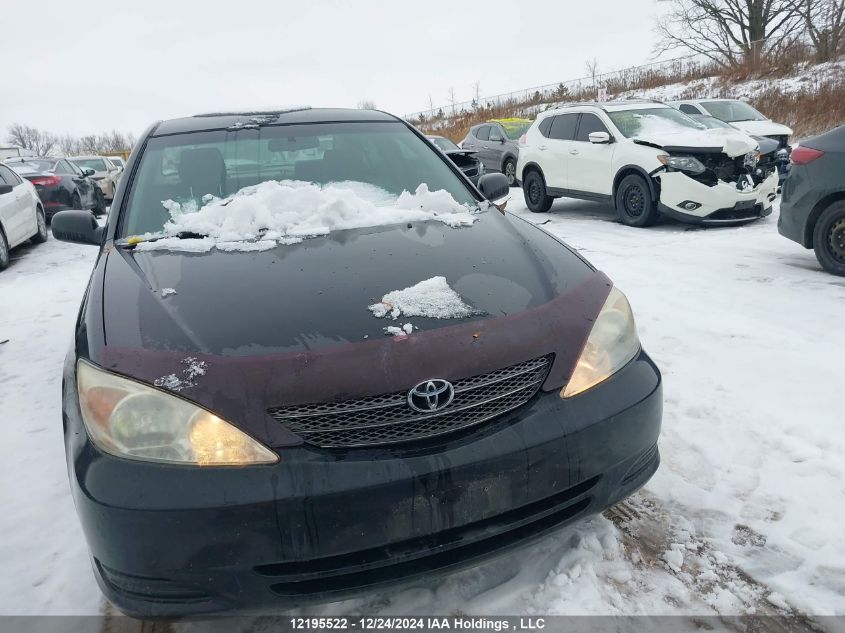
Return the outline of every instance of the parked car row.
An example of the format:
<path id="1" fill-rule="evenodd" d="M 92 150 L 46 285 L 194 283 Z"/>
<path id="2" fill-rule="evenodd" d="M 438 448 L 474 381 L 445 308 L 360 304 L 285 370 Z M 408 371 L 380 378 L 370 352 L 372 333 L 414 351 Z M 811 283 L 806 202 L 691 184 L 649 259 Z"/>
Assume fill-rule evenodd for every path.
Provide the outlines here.
<path id="1" fill-rule="evenodd" d="M 528 209 L 539 214 L 549 210 L 555 198 L 566 197 L 613 203 L 622 222 L 635 227 L 649 226 L 663 216 L 701 225 L 738 225 L 770 215 L 774 199 L 784 191 L 778 226 L 781 233 L 808 248 L 813 248 L 824 270 L 845 276 L 845 163 L 845 126 L 808 140 L 795 149 L 790 146 L 791 128 L 772 121 L 744 101 L 728 99 L 699 99 L 662 103 L 651 100 L 569 104 L 542 112 L 533 122 L 522 119 L 494 120 L 472 126 L 461 144 L 462 152 L 445 137 L 430 137 L 440 148 L 448 148 L 447 154 L 476 168 L 505 173 L 510 184 L 521 184 Z"/>
<path id="2" fill-rule="evenodd" d="M 106 204 L 113 199 L 123 168 L 123 159 L 98 156 L 57 157 L 42 158 L 34 156 L 34 152 L 14 147 L 3 149 L 0 165 L 0 271 L 10 263 L 10 250 L 29 240 L 41 243 L 47 239 L 47 225 L 58 211 L 69 209 L 89 210 L 96 215 L 106 212 Z"/>

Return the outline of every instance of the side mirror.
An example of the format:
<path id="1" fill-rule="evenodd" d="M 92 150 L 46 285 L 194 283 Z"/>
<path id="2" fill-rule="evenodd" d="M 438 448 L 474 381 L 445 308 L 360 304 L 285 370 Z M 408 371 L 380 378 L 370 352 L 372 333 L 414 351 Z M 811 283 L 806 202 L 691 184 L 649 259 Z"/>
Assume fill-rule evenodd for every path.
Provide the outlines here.
<path id="1" fill-rule="evenodd" d="M 589 141 L 594 144 L 605 144 L 610 143 L 611 139 L 610 134 L 606 132 L 593 132 L 589 134 Z"/>
<path id="2" fill-rule="evenodd" d="M 4 184 L 0 184 L 0 195 L 2 195 L 10 193 L 13 191 L 13 186 L 11 185 Z"/>
<path id="3" fill-rule="evenodd" d="M 490 173 L 481 177 L 478 182 L 478 189 L 487 200 L 492 202 L 500 199 L 508 195 L 510 190 L 507 176 L 501 173 Z"/>
<path id="4" fill-rule="evenodd" d="M 62 241 L 84 244 L 101 245 L 104 228 L 98 224 L 94 216 L 90 211 L 76 210 L 66 210 L 56 213 L 53 217 L 51 223 L 52 233 L 55 238 Z"/>
<path id="5" fill-rule="evenodd" d="M 88 177 L 93 176 L 96 172 L 92 169 L 88 168 L 82 170 L 84 175 Z"/>

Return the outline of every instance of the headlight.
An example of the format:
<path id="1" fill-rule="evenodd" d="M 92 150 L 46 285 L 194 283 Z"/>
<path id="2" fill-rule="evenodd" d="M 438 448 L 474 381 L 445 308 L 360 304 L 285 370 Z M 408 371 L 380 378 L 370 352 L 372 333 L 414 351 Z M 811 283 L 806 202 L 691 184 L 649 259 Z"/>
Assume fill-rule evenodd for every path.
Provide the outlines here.
<path id="1" fill-rule="evenodd" d="M 631 308 L 624 294 L 614 287 L 611 291 L 596 320 L 571 377 L 566 386 L 561 392 L 561 397 L 568 398 L 583 392 L 607 379 L 623 367 L 637 355 L 640 349 L 640 345 Z"/>
<path id="2" fill-rule="evenodd" d="M 125 458 L 148 461 L 214 466 L 273 463 L 279 460 L 277 455 L 240 430 L 201 407 L 152 387 L 99 369 L 84 360 L 77 362 L 77 385 L 83 422 L 93 442 L 104 451 Z"/>
<path id="3" fill-rule="evenodd" d="M 478 164 L 478 175 L 483 175 L 485 172 L 485 168 L 482 162 L 479 159 Z"/>
<path id="4" fill-rule="evenodd" d="M 706 167 L 696 158 L 691 156 L 679 156 L 659 155 L 658 159 L 662 164 L 677 170 L 697 175 L 706 171 Z"/>

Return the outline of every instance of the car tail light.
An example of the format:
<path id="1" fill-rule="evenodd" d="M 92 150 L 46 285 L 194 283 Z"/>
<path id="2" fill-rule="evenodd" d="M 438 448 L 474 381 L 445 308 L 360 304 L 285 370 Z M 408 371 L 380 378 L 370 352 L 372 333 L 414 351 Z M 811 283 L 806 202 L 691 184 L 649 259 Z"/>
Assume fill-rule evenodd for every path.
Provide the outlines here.
<path id="1" fill-rule="evenodd" d="M 525 146 L 527 142 L 526 135 L 527 134 L 523 134 L 519 139 L 519 145 L 524 146 Z"/>
<path id="2" fill-rule="evenodd" d="M 58 185 L 61 181 L 61 177 L 53 175 L 54 176 L 38 177 L 34 177 L 29 180 L 35 185 L 49 186 L 53 186 Z"/>
<path id="3" fill-rule="evenodd" d="M 809 147 L 799 146 L 791 152 L 791 162 L 795 165 L 806 165 L 816 160 L 825 154 L 823 151 L 817 150 Z"/>

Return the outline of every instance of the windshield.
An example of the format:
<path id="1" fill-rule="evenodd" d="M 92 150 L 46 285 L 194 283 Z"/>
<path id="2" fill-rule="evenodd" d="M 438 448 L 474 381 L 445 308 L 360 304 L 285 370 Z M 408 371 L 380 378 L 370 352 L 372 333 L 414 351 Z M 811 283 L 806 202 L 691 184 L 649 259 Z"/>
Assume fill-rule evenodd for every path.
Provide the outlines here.
<path id="1" fill-rule="evenodd" d="M 699 130 L 705 129 L 701 125 L 682 112 L 670 107 L 662 108 L 647 108 L 627 110 L 612 111 L 607 114 L 622 135 L 628 138 L 649 133 L 673 133 L 682 132 L 690 129 Z"/>
<path id="2" fill-rule="evenodd" d="M 730 124 L 711 116 L 695 115 L 691 117 L 697 122 L 709 129 L 735 129 Z"/>
<path id="3" fill-rule="evenodd" d="M 513 140 L 517 140 L 524 134 L 525 134 L 532 124 L 533 121 L 522 119 L 500 119 L 495 121 L 499 123 L 504 129 L 509 139 Z"/>
<path id="4" fill-rule="evenodd" d="M 19 173 L 26 173 L 48 171 L 52 171 L 56 162 L 52 160 L 34 159 L 29 159 L 24 162 L 16 163 L 7 163 L 8 166 Z"/>
<path id="5" fill-rule="evenodd" d="M 205 131 L 151 138 L 147 143 L 122 221 L 122 236 L 161 232 L 171 216 L 161 201 L 174 201 L 185 207 L 188 202 L 200 209 L 211 200 L 211 196 L 225 197 L 251 186 L 270 181 L 298 180 L 322 185 L 351 181 L 376 186 L 387 196 L 397 197 L 405 191 L 412 192 L 425 183 L 430 191 L 446 190 L 457 203 L 478 207 L 478 201 L 443 159 L 401 122 L 370 122 L 366 123 L 329 123 L 268 126 L 250 129 Z"/>
<path id="6" fill-rule="evenodd" d="M 731 122 L 748 121 L 764 121 L 768 119 L 751 106 L 741 101 L 726 100 L 701 103 L 701 106 L 713 116 L 723 121 Z"/>
<path id="7" fill-rule="evenodd" d="M 103 159 L 71 159 L 71 163 L 72 162 L 78 166 L 87 169 L 92 169 L 95 171 L 108 171 L 107 167 Z"/>
<path id="8" fill-rule="evenodd" d="M 432 142 L 440 149 L 445 151 L 459 149 L 457 145 L 450 140 L 444 137 L 429 137 Z"/>

